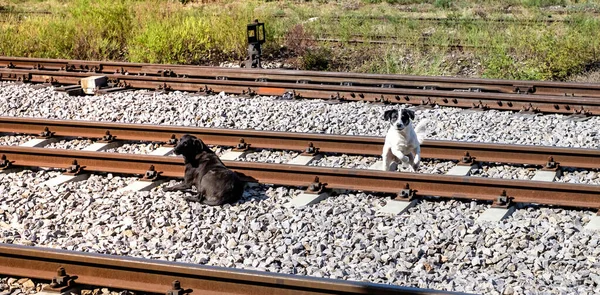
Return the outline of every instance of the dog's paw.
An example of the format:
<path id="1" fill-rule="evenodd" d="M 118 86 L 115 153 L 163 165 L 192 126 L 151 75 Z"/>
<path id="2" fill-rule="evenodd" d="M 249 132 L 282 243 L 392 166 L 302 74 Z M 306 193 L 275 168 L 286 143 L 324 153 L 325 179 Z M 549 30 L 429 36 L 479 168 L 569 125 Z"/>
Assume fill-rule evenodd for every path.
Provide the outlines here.
<path id="1" fill-rule="evenodd" d="M 167 186 L 163 187 L 163 191 L 166 192 L 171 192 L 175 190 L 171 187 L 165 187 Z"/>

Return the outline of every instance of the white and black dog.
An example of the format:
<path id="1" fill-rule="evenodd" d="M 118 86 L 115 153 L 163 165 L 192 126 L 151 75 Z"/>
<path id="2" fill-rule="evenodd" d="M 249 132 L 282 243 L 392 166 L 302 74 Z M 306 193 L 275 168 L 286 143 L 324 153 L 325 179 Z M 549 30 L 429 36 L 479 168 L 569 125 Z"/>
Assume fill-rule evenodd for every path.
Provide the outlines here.
<path id="1" fill-rule="evenodd" d="M 396 110 L 389 110 L 384 112 L 384 119 L 392 124 L 391 125 L 386 136 L 382 155 L 384 171 L 394 171 L 400 162 L 405 166 L 410 164 L 415 173 L 419 166 L 421 158 L 420 153 L 420 146 L 425 136 L 428 122 L 427 120 L 422 120 L 413 130 L 412 122 L 415 117 L 414 111 L 407 109 L 402 109 L 400 113 Z"/>

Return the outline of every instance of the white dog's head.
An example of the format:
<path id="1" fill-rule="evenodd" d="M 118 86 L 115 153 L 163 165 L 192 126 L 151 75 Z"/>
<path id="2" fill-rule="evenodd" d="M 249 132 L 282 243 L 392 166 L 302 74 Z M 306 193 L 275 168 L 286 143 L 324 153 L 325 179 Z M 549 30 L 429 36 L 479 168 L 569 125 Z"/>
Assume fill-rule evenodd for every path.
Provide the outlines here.
<path id="1" fill-rule="evenodd" d="M 415 117 L 414 111 L 407 109 L 402 109 L 400 115 L 397 109 L 391 110 L 385 111 L 384 116 L 385 120 L 390 122 L 392 127 L 399 131 L 401 131 L 411 124 L 411 122 Z"/>

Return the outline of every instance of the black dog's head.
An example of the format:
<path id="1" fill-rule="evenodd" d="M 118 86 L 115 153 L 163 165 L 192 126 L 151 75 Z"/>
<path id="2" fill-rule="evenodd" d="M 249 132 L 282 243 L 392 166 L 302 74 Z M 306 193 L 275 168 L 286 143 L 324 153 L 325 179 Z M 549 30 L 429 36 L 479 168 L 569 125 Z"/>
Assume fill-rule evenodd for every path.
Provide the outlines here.
<path id="1" fill-rule="evenodd" d="M 174 153 L 177 155 L 182 155 L 185 157 L 192 157 L 204 151 L 205 149 L 205 145 L 202 140 L 197 138 L 194 136 L 188 134 L 184 134 L 180 139 L 178 143 L 174 149 Z"/>
<path id="2" fill-rule="evenodd" d="M 389 122 L 399 131 L 401 131 L 409 125 L 412 120 L 414 120 L 415 115 L 414 111 L 407 109 L 402 109 L 399 116 L 398 110 L 391 110 L 385 111 L 384 115 L 384 119 Z"/>

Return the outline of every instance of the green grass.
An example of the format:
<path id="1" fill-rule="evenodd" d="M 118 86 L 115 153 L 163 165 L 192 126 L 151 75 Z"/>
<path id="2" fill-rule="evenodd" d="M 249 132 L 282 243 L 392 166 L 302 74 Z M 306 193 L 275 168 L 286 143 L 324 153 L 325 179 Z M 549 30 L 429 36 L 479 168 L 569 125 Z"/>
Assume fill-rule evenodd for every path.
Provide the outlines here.
<path id="1" fill-rule="evenodd" d="M 202 5 L 193 1 L 185 5 L 179 1 L 141 0 L 74 1 L 58 0 L 0 0 L 3 21 L 0 25 L 0 55 L 54 58 L 114 60 L 138 62 L 193 64 L 214 64 L 221 61 L 240 61 L 246 57 L 245 29 L 247 24 L 256 18 L 266 23 L 267 39 L 263 52 L 267 56 L 285 56 L 302 69 L 431 75 L 470 75 L 494 78 L 550 80 L 563 80 L 598 61 L 600 46 L 600 21 L 593 12 L 600 11 L 599 5 L 592 1 L 548 0 L 456 0 L 383 0 L 299 1 L 217 1 Z M 333 35 L 344 41 L 352 40 L 356 34 L 364 34 L 367 39 L 379 35 L 393 36 L 401 44 L 380 46 L 319 43 L 299 41 L 298 37 L 329 37 Z M 550 18 L 567 20 L 565 22 L 507 23 L 486 21 L 490 19 L 518 19 L 545 20 Z M 418 21 L 413 17 L 441 17 L 447 20 L 440 22 Z M 557 14 L 547 7 L 561 5 L 565 13 Z M 24 14 L 23 11 L 49 11 L 53 14 Z M 463 50 L 454 49 L 453 45 L 463 45 Z M 380 17 L 384 19 L 372 19 L 367 17 Z"/>

